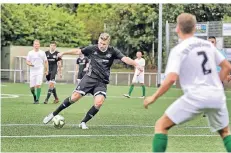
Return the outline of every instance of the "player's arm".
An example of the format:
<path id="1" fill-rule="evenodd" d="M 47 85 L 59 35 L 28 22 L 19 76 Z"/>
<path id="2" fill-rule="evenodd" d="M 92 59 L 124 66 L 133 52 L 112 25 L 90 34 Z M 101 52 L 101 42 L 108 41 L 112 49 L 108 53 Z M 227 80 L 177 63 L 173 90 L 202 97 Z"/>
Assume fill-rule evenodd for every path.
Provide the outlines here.
<path id="1" fill-rule="evenodd" d="M 62 75 L 62 61 L 60 59 L 57 63 L 58 67 L 58 73 L 61 79 Z"/>
<path id="2" fill-rule="evenodd" d="M 43 58 L 43 59 L 45 67 L 45 75 L 48 75 L 49 68 L 48 65 L 48 60 L 44 51 Z"/>
<path id="3" fill-rule="evenodd" d="M 141 67 L 143 71 L 138 71 L 140 72 L 136 75 L 138 76 L 144 71 L 145 65 L 145 60 L 143 60 L 140 66 L 141 66 Z"/>
<path id="4" fill-rule="evenodd" d="M 178 78 L 178 74 L 172 72 L 171 74 L 170 72 L 162 83 L 161 85 L 153 95 L 149 97 L 147 97 L 147 101 L 148 105 L 152 104 L 153 103 L 160 97 L 169 90 L 170 87 L 176 82 Z M 146 106 L 145 108 L 147 108 Z"/>
<path id="5" fill-rule="evenodd" d="M 169 57 L 165 74 L 166 74 L 166 78 L 165 79 L 161 85 L 158 89 L 153 95 L 146 98 L 145 97 L 144 103 L 144 107 L 147 109 L 149 105 L 153 103 L 161 96 L 166 92 L 168 91 L 170 87 L 174 84 L 175 81 L 177 81 L 180 70 L 182 58 L 180 52 L 176 51 L 177 50 L 172 50 Z"/>
<path id="6" fill-rule="evenodd" d="M 121 62 L 122 61 L 127 64 L 130 65 L 134 66 L 135 67 L 139 67 L 139 66 L 135 61 L 128 57 L 125 56 L 121 58 Z"/>
<path id="7" fill-rule="evenodd" d="M 227 77 L 229 74 L 231 70 L 231 66 L 229 62 L 225 59 L 224 55 L 221 53 L 214 47 L 215 57 L 216 64 L 220 66 L 221 68 L 221 70 L 219 74 L 220 80 L 223 81 L 226 79 L 227 79 Z"/>
<path id="8" fill-rule="evenodd" d="M 27 65 L 33 67 L 34 66 L 31 62 L 27 60 L 26 63 Z"/>
<path id="9" fill-rule="evenodd" d="M 85 66 L 84 70 L 87 71 L 89 67 L 89 61 L 87 59 L 86 68 Z"/>
<path id="10" fill-rule="evenodd" d="M 33 66 L 31 67 L 35 66 L 30 62 L 31 58 L 30 59 L 30 54 L 29 52 L 26 58 L 26 64 L 29 66 Z"/>
<path id="11" fill-rule="evenodd" d="M 77 64 L 76 63 L 76 68 L 75 75 L 77 75 L 79 69 L 79 65 Z"/>
<path id="12" fill-rule="evenodd" d="M 222 81 L 226 80 L 230 73 L 231 69 L 231 65 L 227 60 L 223 60 L 219 65 L 221 68 L 221 70 L 219 74 L 221 81 Z"/>
<path id="13" fill-rule="evenodd" d="M 73 49 L 69 51 L 60 53 L 59 52 L 58 57 L 62 57 L 64 55 L 77 55 L 82 54 L 81 49 L 77 48 L 75 49 Z"/>
<path id="14" fill-rule="evenodd" d="M 45 74 L 48 75 L 48 71 L 49 69 L 48 64 L 48 60 L 46 60 L 44 61 L 45 69 Z"/>

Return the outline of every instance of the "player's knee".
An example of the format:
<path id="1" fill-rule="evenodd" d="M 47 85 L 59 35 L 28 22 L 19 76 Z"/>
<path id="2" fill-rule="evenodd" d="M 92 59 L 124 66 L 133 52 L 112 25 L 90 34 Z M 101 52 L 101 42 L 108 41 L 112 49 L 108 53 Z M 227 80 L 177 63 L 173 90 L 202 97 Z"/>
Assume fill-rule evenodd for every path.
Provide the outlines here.
<path id="1" fill-rule="evenodd" d="M 34 87 L 39 88 L 41 87 L 41 85 L 37 85 Z"/>
<path id="2" fill-rule="evenodd" d="M 161 131 L 165 130 L 165 126 L 164 128 L 163 123 L 160 119 L 157 121 L 156 120 L 155 127 L 155 131 Z"/>
<path id="3" fill-rule="evenodd" d="M 49 83 L 49 88 L 54 88 L 54 83 L 52 82 Z"/>
<path id="4" fill-rule="evenodd" d="M 230 133 L 229 127 L 226 127 L 222 129 L 218 131 L 218 132 L 223 139 L 225 137 L 231 134 Z"/>
<path id="5" fill-rule="evenodd" d="M 74 92 L 71 97 L 71 101 L 74 102 L 78 101 L 81 97 L 82 97 L 80 93 Z"/>
<path id="6" fill-rule="evenodd" d="M 94 102 L 95 107 L 98 109 L 103 105 L 104 100 L 104 96 L 102 95 L 98 95 L 100 96 L 96 96 Z"/>

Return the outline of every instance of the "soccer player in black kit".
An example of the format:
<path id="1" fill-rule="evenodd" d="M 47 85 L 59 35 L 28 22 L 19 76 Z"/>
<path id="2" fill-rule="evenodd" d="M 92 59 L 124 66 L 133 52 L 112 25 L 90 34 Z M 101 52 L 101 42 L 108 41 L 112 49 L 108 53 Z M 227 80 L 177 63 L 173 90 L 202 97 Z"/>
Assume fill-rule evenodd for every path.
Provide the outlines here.
<path id="1" fill-rule="evenodd" d="M 88 58 L 83 55 L 85 54 L 80 54 L 76 61 L 76 72 L 78 72 L 77 83 L 77 85 L 86 73 L 89 67 L 89 62 Z"/>
<path id="2" fill-rule="evenodd" d="M 61 58 L 58 57 L 58 53 L 59 53 L 56 49 L 56 42 L 51 42 L 50 45 L 50 50 L 45 52 L 46 56 L 48 60 L 49 66 L 49 71 L 47 76 L 46 74 L 46 78 L 49 84 L 49 87 L 46 99 L 45 98 L 44 104 L 47 104 L 51 94 L 53 93 L 53 94 L 55 98 L 54 103 L 58 103 L 59 102 L 58 97 L 56 92 L 55 83 L 56 83 L 55 80 L 57 72 L 58 71 L 61 79 Z"/>
<path id="3" fill-rule="evenodd" d="M 70 97 L 67 97 L 59 107 L 53 112 L 44 118 L 43 123 L 46 124 L 51 121 L 53 117 L 60 113 L 61 111 L 77 101 L 83 96 L 84 96 L 88 93 L 94 94 L 94 104 L 87 113 L 86 115 L 79 125 L 80 129 L 88 129 L 86 124 L 92 117 L 96 115 L 103 103 L 106 97 L 107 87 L 108 82 L 109 84 L 110 69 L 113 63 L 114 59 L 119 59 L 129 65 L 132 65 L 142 71 L 142 68 L 138 66 L 136 62 L 130 58 L 125 56 L 117 49 L 109 45 L 110 41 L 110 35 L 106 33 L 103 33 L 99 35 L 98 44 L 86 47 L 82 49 L 74 49 L 70 51 L 58 54 L 61 58 L 63 54 L 64 55 L 76 55 L 83 54 L 88 57 L 90 61 L 89 68 L 86 74 L 82 79 Z"/>

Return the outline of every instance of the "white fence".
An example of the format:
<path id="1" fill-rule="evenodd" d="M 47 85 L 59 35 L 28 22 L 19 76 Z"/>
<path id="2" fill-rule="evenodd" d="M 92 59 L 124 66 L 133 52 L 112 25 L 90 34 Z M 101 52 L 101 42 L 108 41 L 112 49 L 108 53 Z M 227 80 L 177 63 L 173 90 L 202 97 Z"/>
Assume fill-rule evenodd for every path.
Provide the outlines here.
<path id="1" fill-rule="evenodd" d="M 26 65 L 26 57 L 24 56 L 16 56 L 14 62 L 14 69 L 1 69 L 1 72 L 4 73 L 9 73 L 9 81 L 16 82 L 20 82 L 22 83 L 29 82 L 30 77 L 29 76 L 29 66 Z M 63 58 L 63 66 L 62 70 L 63 76 L 61 79 L 58 76 L 57 78 L 57 82 L 71 83 L 76 84 L 77 74 L 75 71 L 76 62 L 76 58 Z M 130 85 L 133 77 L 134 72 L 111 72 L 110 79 L 110 84 L 113 85 Z M 156 86 L 157 74 L 158 73 L 145 73 L 145 85 L 150 86 Z M 44 76 L 44 80 L 45 82 L 45 78 Z"/>

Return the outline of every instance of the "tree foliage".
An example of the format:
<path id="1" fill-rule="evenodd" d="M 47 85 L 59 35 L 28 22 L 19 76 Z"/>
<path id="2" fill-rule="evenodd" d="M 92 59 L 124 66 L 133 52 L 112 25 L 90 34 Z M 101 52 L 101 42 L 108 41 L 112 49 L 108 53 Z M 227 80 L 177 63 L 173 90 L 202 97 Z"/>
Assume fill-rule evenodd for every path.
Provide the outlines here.
<path id="1" fill-rule="evenodd" d="M 70 14 L 63 9 L 64 8 L 59 8 L 55 5 L 44 5 L 22 4 L 23 5 L 15 4 L 3 4 L 2 7 L 2 34 L 1 32 L 2 39 L 1 43 L 4 45 L 14 44 L 15 45 L 31 45 L 34 39 L 39 39 L 42 45 L 47 45 L 52 40 L 57 41 L 59 46 L 70 47 L 86 45 L 90 43 L 89 36 L 86 32 L 83 22 L 77 19 L 75 15 Z"/>

